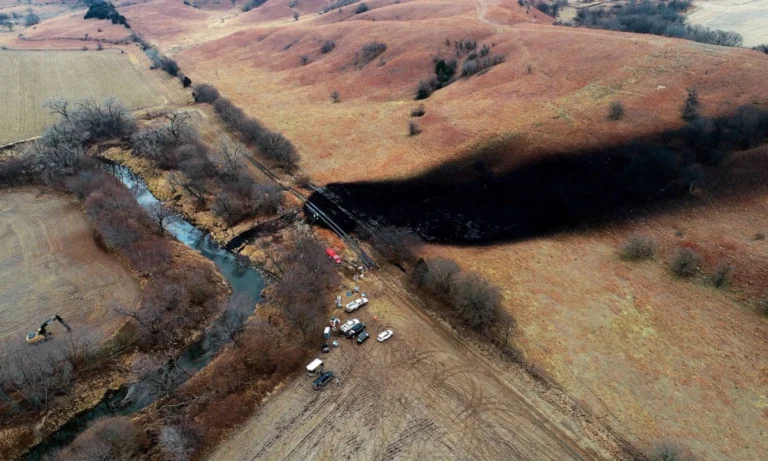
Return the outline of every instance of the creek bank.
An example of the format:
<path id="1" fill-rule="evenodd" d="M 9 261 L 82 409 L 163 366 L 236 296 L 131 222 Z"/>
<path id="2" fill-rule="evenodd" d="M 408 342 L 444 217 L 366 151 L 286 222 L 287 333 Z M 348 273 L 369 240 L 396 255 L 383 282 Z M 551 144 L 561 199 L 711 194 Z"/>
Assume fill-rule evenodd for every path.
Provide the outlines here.
<path id="1" fill-rule="evenodd" d="M 261 299 L 261 293 L 265 286 L 265 281 L 259 272 L 251 267 L 243 267 L 236 262 L 236 256 L 220 247 L 211 236 L 178 216 L 173 216 L 165 228 L 177 240 L 188 247 L 195 250 L 215 264 L 222 276 L 228 281 L 232 291 L 232 296 L 242 296 L 254 308 Z M 131 415 L 145 408 L 157 400 L 159 396 L 148 393 L 133 399 L 130 394 L 135 383 L 125 383 L 116 390 L 108 391 L 97 405 L 76 415 L 24 455 L 23 459 L 37 461 L 53 451 L 70 443 L 94 420 L 103 416 Z M 174 358 L 168 361 L 164 368 L 183 370 L 173 384 L 175 388 L 180 386 L 211 362 L 216 353 L 226 344 L 215 337 L 215 329 L 209 328 L 200 338 L 185 348 Z M 146 210 L 161 202 L 149 190 L 144 182 L 126 168 L 112 162 L 105 162 L 119 180 L 133 192 L 137 202 Z M 219 319 L 227 316 L 225 312 Z"/>

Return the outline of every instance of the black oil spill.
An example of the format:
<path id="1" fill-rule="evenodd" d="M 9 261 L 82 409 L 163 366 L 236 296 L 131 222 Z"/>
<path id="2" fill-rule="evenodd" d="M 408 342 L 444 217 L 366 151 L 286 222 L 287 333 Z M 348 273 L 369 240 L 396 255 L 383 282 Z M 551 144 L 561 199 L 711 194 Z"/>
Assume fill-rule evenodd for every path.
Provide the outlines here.
<path id="1" fill-rule="evenodd" d="M 413 177 L 401 180 L 328 184 L 323 194 L 314 193 L 309 201 L 322 209 L 347 231 L 360 230 L 359 225 L 337 206 L 364 221 L 410 228 L 426 240 L 446 244 L 477 245 L 524 239 L 631 217 L 662 207 L 685 203 L 694 191 L 709 188 L 708 193 L 717 194 L 712 178 L 717 177 L 730 152 L 762 144 L 768 135 L 768 113 L 747 108 L 727 117 L 700 119 L 680 130 L 669 131 L 620 145 L 566 153 L 536 155 L 536 159 L 507 170 L 497 169 L 495 160 L 484 154 L 449 163 Z"/>

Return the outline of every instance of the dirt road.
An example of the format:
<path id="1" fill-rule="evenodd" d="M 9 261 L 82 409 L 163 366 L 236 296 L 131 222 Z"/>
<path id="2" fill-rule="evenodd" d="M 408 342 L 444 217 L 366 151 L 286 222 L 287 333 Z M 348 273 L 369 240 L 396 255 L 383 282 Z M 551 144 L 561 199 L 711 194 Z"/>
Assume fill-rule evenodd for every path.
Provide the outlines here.
<path id="1" fill-rule="evenodd" d="M 87 332 L 109 333 L 124 320 L 108 310 L 108 302 L 115 299 L 132 306 L 139 301 L 139 286 L 129 272 L 119 261 L 96 246 L 91 227 L 77 204 L 65 197 L 51 194 L 40 195 L 34 188 L 0 193 L 0 309 L 0 340 L 21 340 L 26 332 L 35 330 L 46 318 L 59 313 L 72 327 L 76 334 Z M 50 330 L 56 334 L 61 331 L 59 325 L 53 325 Z"/>
<path id="2" fill-rule="evenodd" d="M 210 457 L 214 460 L 296 459 L 514 459 L 559 460 L 612 458 L 617 444 L 588 429 L 594 437 L 588 438 L 579 424 L 543 401 L 523 370 L 504 364 L 494 363 L 439 322 L 419 311 L 407 294 L 391 280 L 370 277 L 361 286 L 372 302 L 354 315 L 368 325 L 368 330 L 372 335 L 391 327 L 396 335 L 383 345 L 372 338 L 362 346 L 340 337 L 341 347 L 322 358 L 340 380 L 321 391 L 312 390 L 310 377 L 302 374 L 271 398 L 250 421 Z M 353 316 L 342 314 L 344 320 Z"/>

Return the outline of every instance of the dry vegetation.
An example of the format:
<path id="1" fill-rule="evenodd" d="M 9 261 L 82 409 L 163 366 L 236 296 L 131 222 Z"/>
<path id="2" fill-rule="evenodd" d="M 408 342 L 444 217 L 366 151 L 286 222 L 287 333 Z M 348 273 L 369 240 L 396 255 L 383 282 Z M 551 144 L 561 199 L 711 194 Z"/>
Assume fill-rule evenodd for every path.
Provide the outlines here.
<path id="1" fill-rule="evenodd" d="M 10 51 L 0 51 L 0 98 L 3 102 L 3 110 L 0 114 L 0 145 L 33 137 L 39 135 L 43 128 L 54 120 L 55 116 L 42 106 L 49 98 L 60 97 L 77 100 L 92 97 L 99 99 L 110 96 L 117 96 L 133 110 L 162 105 L 169 100 L 163 75 L 153 74 L 134 61 L 131 55 L 112 50 L 104 50 L 99 52 L 53 51 Z M 170 91 L 170 99 L 179 98 L 178 91 Z"/>

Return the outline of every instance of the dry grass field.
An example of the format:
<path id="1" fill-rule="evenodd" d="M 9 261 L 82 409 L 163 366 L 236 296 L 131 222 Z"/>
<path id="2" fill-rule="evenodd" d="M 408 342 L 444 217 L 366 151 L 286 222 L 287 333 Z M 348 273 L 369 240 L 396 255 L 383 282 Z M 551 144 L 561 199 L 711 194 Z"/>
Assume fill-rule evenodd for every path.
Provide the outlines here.
<path id="1" fill-rule="evenodd" d="M 745 46 L 751 47 L 768 42 L 768 0 L 696 0 L 694 4 L 694 9 L 688 15 L 688 21 L 693 24 L 698 24 L 712 28 L 725 30 L 740 33 L 743 37 Z"/>
<path id="2" fill-rule="evenodd" d="M 109 302 L 115 300 L 131 305 L 138 303 L 140 298 L 140 287 L 127 269 L 117 260 L 96 246 L 91 227 L 77 204 L 69 198 L 29 189 L 22 189 L 0 193 L 0 294 L 0 341 L 20 341 L 27 332 L 36 330 L 44 320 L 55 314 L 61 315 L 72 327 L 75 333 L 98 332 L 105 335 L 117 328 L 124 320 L 107 309 Z M 50 327 L 52 332 L 61 336 L 64 330 L 57 324 Z"/>
<path id="3" fill-rule="evenodd" d="M 180 99 L 180 90 L 172 91 L 172 84 L 179 86 L 177 82 L 168 82 L 171 78 L 159 72 L 150 72 L 145 65 L 132 55 L 115 50 L 93 51 L 0 51 L 0 100 L 4 102 L 0 116 L 0 145 L 37 136 L 45 126 L 55 119 L 42 106 L 48 98 L 60 97 L 75 100 L 91 97 L 99 99 L 115 96 L 132 109 L 138 109 L 159 106 L 174 98 Z"/>

